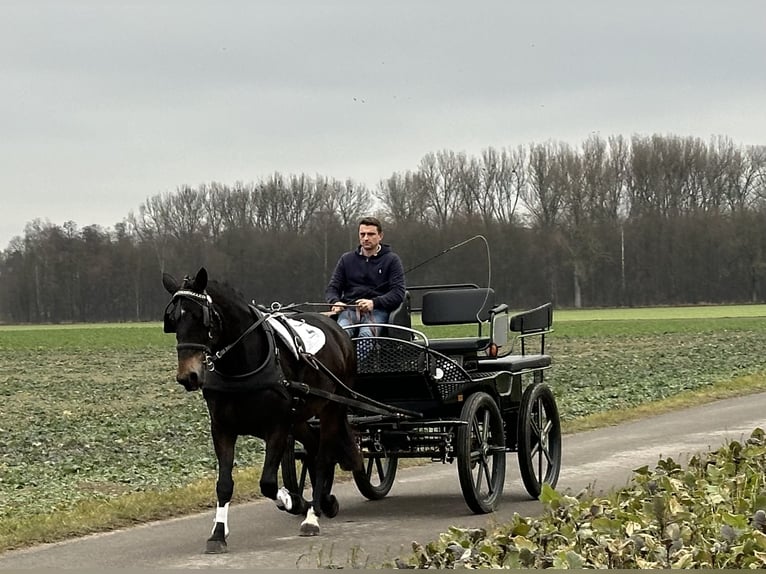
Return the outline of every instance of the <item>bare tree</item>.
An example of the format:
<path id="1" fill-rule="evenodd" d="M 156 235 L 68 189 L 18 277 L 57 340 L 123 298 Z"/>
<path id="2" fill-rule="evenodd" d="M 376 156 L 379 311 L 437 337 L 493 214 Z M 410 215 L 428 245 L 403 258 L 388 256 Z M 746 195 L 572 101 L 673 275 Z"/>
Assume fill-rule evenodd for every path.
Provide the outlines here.
<path id="1" fill-rule="evenodd" d="M 368 188 L 362 184 L 358 184 L 351 179 L 343 181 L 325 178 L 317 178 L 317 187 L 324 189 L 322 210 L 328 210 L 337 215 L 342 226 L 349 227 L 364 214 L 370 210 L 372 195 Z"/>
<path id="2" fill-rule="evenodd" d="M 530 150 L 529 173 L 528 185 L 526 186 L 522 195 L 522 201 L 530 214 L 533 226 L 546 230 L 551 229 L 560 221 L 562 204 L 564 199 L 560 189 L 556 185 L 557 172 L 554 166 L 557 147 L 552 141 L 545 144 L 536 144 L 531 146 Z"/>
<path id="3" fill-rule="evenodd" d="M 527 155 L 525 150 L 521 145 L 513 150 L 504 151 L 498 156 L 492 157 L 484 156 L 485 171 L 487 180 L 486 185 L 490 190 L 490 194 L 493 199 L 493 218 L 499 222 L 508 224 L 514 221 L 519 201 L 526 192 L 527 178 Z"/>
<path id="4" fill-rule="evenodd" d="M 305 231 L 312 216 L 321 208 L 323 200 L 322 192 L 317 190 L 317 185 L 312 179 L 304 174 L 290 176 L 287 180 L 280 174 L 275 173 L 267 180 L 259 184 L 254 191 L 257 226 L 265 230 L 282 230 L 289 229 L 301 232 Z"/>
<path id="5" fill-rule="evenodd" d="M 414 172 L 407 171 L 404 175 L 396 173 L 380 183 L 379 187 L 375 194 L 376 199 L 381 203 L 384 217 L 396 225 L 405 224 L 413 222 L 423 222 L 427 220 L 426 209 L 427 201 L 417 176 Z"/>
<path id="6" fill-rule="evenodd" d="M 452 151 L 443 150 L 435 154 L 429 153 L 421 160 L 417 174 L 417 180 L 434 223 L 439 226 L 446 226 L 458 211 L 461 198 L 459 168 L 462 159 Z"/>

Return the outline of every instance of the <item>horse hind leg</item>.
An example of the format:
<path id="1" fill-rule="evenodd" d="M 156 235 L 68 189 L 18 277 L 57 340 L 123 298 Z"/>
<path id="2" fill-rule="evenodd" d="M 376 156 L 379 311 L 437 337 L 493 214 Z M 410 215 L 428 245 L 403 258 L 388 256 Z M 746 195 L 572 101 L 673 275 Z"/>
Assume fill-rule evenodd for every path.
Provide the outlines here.
<path id="1" fill-rule="evenodd" d="M 337 417 L 320 418 L 320 435 L 319 446 L 316 458 L 316 475 L 313 487 L 313 500 L 304 520 L 301 525 L 299 533 L 303 536 L 314 536 L 320 533 L 318 520 L 324 511 L 329 518 L 334 517 L 339 512 L 339 505 L 335 496 L 330 493 L 334 478 L 334 473 L 337 457 L 337 443 L 339 439 L 337 421 Z M 342 421 L 346 423 L 345 412 Z"/>
<path id="2" fill-rule="evenodd" d="M 299 494 L 292 493 L 286 486 L 278 487 L 278 470 L 285 457 L 287 447 L 292 445 L 288 439 L 289 434 L 287 429 L 278 429 L 265 440 L 265 457 L 259 484 L 262 495 L 274 501 L 278 509 L 286 511 L 292 514 L 305 514 L 308 504 Z"/>
<path id="3" fill-rule="evenodd" d="M 320 450 L 317 457 L 316 475 L 313 484 L 313 499 L 306 513 L 304 521 L 300 524 L 300 536 L 317 536 L 320 532 L 319 522 L 318 520 L 322 513 L 321 503 L 326 486 L 327 463 L 324 454 L 322 445 L 320 445 Z"/>
<path id="4" fill-rule="evenodd" d="M 325 479 L 325 483 L 320 503 L 320 507 L 323 514 L 328 518 L 334 518 L 339 513 L 339 504 L 337 499 L 331 492 L 334 480 L 335 466 L 334 463 Z"/>
<path id="5" fill-rule="evenodd" d="M 339 504 L 336 497 L 330 493 L 333 484 L 335 463 L 334 461 L 325 461 L 324 465 L 317 469 L 313 492 L 314 494 L 312 502 L 307 511 L 305 518 L 300 527 L 300 532 L 301 536 L 315 536 L 320 534 L 319 519 L 323 512 L 329 519 L 335 517 L 339 511 Z"/>

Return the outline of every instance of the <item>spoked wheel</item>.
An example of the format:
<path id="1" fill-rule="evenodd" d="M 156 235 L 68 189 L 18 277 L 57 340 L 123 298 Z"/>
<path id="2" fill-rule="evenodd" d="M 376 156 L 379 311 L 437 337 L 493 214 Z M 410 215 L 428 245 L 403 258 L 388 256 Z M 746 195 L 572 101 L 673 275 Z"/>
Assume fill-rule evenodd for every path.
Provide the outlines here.
<path id="1" fill-rule="evenodd" d="M 308 469 L 305 463 L 306 457 L 306 453 L 301 443 L 296 441 L 290 435 L 281 463 L 282 481 L 284 485 L 291 493 L 303 495 L 306 487 L 308 476 Z"/>
<path id="2" fill-rule="evenodd" d="M 398 466 L 398 458 L 394 456 L 385 457 L 375 456 L 365 460 L 365 469 L 353 472 L 354 481 L 360 493 L 370 500 L 379 500 L 385 497 L 389 492 L 393 486 Z"/>
<path id="3" fill-rule="evenodd" d="M 474 513 L 481 514 L 492 512 L 496 509 L 502 495 L 505 477 L 505 437 L 502 417 L 496 401 L 485 392 L 476 392 L 468 397 L 461 411 L 461 420 L 469 424 L 459 426 L 457 434 L 457 459 L 460 484 L 466 503 Z"/>
<path id="4" fill-rule="evenodd" d="M 526 489 L 532 498 L 539 498 L 543 483 L 548 483 L 554 488 L 557 482 L 561 465 L 561 434 L 559 414 L 554 395 L 548 386 L 543 383 L 536 383 L 526 387 L 521 403 L 518 424 L 518 456 L 521 476 Z"/>

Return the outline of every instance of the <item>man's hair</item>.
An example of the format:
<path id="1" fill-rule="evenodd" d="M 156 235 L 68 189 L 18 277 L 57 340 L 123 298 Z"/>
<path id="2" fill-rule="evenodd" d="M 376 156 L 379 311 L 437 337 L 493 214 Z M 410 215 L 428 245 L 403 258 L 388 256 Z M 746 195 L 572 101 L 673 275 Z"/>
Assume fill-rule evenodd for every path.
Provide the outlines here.
<path id="1" fill-rule="evenodd" d="M 366 217 L 362 218 L 359 222 L 358 227 L 363 225 L 372 226 L 376 227 L 379 234 L 382 233 L 382 225 L 379 219 L 374 217 Z"/>

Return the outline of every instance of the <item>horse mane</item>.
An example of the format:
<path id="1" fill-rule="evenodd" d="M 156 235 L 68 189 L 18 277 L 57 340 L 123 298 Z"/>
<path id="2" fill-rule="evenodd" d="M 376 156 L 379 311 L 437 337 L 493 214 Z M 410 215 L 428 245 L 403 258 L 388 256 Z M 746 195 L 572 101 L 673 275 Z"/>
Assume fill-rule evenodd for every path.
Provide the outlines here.
<path id="1" fill-rule="evenodd" d="M 243 293 L 226 282 L 214 280 L 209 280 L 206 289 L 216 305 L 220 307 L 226 314 L 231 314 L 235 316 L 243 313 L 249 315 L 249 304 Z"/>

